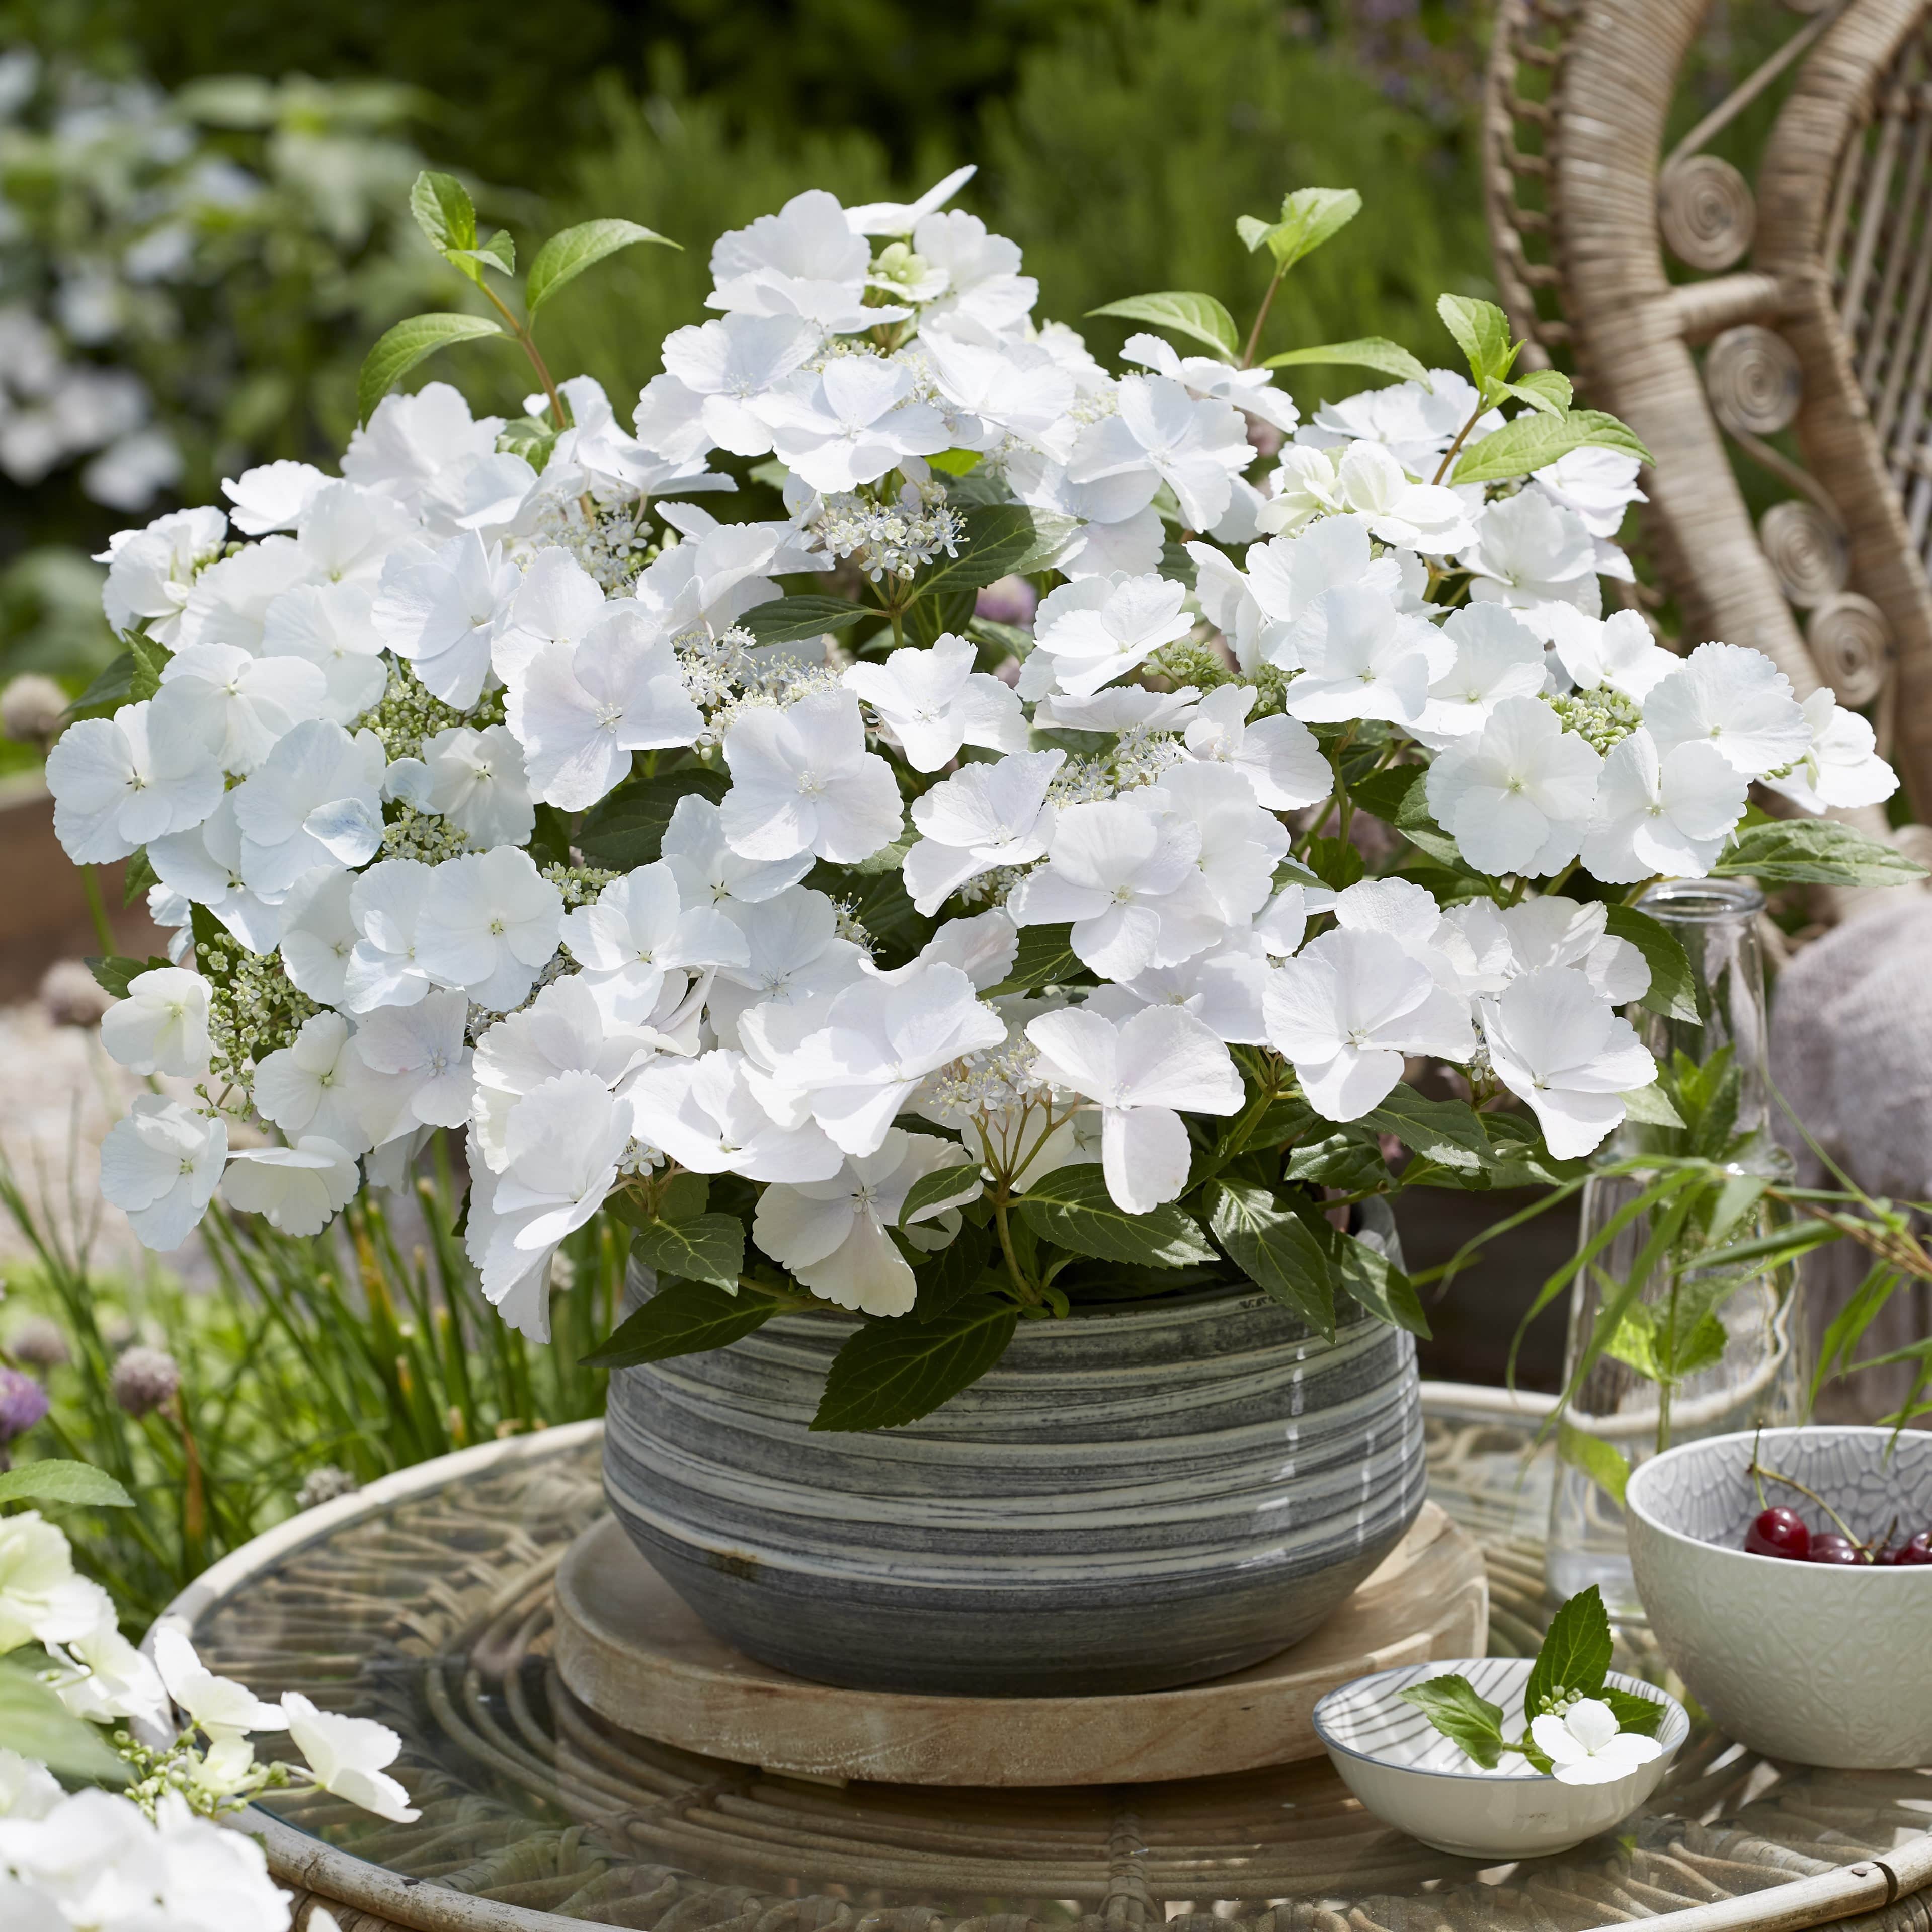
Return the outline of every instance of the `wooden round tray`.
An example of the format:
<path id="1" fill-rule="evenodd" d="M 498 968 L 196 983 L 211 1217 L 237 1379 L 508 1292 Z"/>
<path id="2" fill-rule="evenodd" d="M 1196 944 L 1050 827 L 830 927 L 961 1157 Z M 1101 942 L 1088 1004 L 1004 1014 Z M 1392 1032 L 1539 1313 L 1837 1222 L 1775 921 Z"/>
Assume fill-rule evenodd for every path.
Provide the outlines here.
<path id="1" fill-rule="evenodd" d="M 744 1657 L 712 1635 L 609 1517 L 582 1533 L 563 1560 L 556 1583 L 555 1662 L 569 1690 L 599 1714 L 632 1732 L 686 1750 L 800 1778 L 946 1786 L 1058 1786 L 1150 1782 L 1251 1770 L 1319 1754 L 1310 1716 L 1324 1692 L 1359 1675 L 1437 1658 L 1482 1656 L 1486 1647 L 1489 1588 L 1480 1549 L 1432 1502 L 1387 1559 L 1312 1635 L 1278 1656 L 1236 1674 L 1180 1689 L 1136 1695 L 1000 1699 L 869 1693 L 812 1684 Z"/>

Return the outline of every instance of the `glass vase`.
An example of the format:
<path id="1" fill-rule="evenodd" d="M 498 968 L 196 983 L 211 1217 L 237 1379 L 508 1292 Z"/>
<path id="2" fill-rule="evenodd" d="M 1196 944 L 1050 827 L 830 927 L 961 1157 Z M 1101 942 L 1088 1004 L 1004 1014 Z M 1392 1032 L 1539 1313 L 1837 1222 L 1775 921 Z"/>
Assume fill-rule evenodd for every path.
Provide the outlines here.
<path id="1" fill-rule="evenodd" d="M 1631 1580 L 1621 1498 L 1623 1479 L 1640 1461 L 1678 1442 L 1802 1419 L 1806 1390 L 1795 1267 L 1697 1261 L 1770 1232 L 1788 1210 L 1760 1196 L 1752 1181 L 1788 1182 L 1793 1162 L 1772 1133 L 1772 1100 L 1765 1064 L 1766 1000 L 1757 920 L 1765 902 L 1756 888 L 1737 880 L 1673 881 L 1649 888 L 1637 904 L 1682 944 L 1700 1018 L 1665 1017 L 1634 1005 L 1628 1016 L 1660 1065 L 1657 1091 L 1679 1118 L 1676 1126 L 1628 1119 L 1598 1153 L 1582 1199 L 1580 1253 L 1604 1241 L 1572 1281 L 1564 1385 L 1571 1397 L 1559 1426 L 1546 1560 L 1549 1583 L 1564 1598 L 1596 1583 L 1614 1618 L 1640 1624 L 1643 1615 Z M 1648 1155 L 1705 1156 L 1723 1171 L 1679 1199 L 1640 1210 L 1612 1233 L 1613 1225 L 1670 1168 L 1606 1172 Z"/>

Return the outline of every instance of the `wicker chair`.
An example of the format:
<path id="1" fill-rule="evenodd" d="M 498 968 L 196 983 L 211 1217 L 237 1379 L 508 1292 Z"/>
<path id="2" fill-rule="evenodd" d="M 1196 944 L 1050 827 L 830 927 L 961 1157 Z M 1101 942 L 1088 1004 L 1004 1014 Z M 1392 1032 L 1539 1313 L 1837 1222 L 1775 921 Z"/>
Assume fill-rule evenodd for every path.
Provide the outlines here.
<path id="1" fill-rule="evenodd" d="M 1658 581 L 1626 592 L 1649 608 L 1674 599 L 1687 640 L 1720 637 L 1766 650 L 1803 694 L 1828 684 L 1845 705 L 1868 710 L 1921 819 L 1932 818 L 1932 11 L 1929 0 L 1851 0 L 1794 8 L 1791 38 L 1666 154 L 1666 123 L 1710 0 L 1502 0 L 1491 56 L 1485 126 L 1486 200 L 1503 298 L 1532 363 L 1568 364 L 1585 400 L 1626 418 L 1654 453 L 1643 538 Z M 1702 150 L 1743 109 L 1796 69 L 1750 187 L 1735 166 Z M 1754 526 L 1732 460 L 1754 464 L 1790 492 Z M 1793 428 L 1802 464 L 1766 440 Z M 1843 814 L 1882 832 L 1881 812 Z M 1932 842 L 1918 826 L 1903 842 Z"/>

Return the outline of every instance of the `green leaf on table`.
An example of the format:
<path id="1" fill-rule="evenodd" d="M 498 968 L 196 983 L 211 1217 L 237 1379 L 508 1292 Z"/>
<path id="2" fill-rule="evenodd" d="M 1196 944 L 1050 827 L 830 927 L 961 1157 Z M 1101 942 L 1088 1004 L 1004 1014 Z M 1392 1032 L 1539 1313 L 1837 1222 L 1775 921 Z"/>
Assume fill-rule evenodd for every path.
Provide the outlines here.
<path id="1" fill-rule="evenodd" d="M 1387 338 L 1370 337 L 1286 351 L 1267 358 L 1262 366 L 1267 368 L 1312 365 L 1360 367 L 1431 388 L 1428 370 L 1412 352 Z"/>
<path id="2" fill-rule="evenodd" d="M 126 1782 L 128 1768 L 94 1725 L 71 1714 L 52 1690 L 37 1679 L 24 1654 L 16 1653 L 0 1659 L 0 1736 L 7 1748 L 68 1779 L 117 1784 Z"/>
<path id="3" fill-rule="evenodd" d="M 1472 1170 L 1480 1168 L 1491 1158 L 1492 1148 L 1481 1118 L 1466 1102 L 1453 1100 L 1432 1100 L 1400 1084 L 1365 1118 L 1364 1124 L 1378 1132 L 1392 1133 L 1414 1154 L 1443 1166 Z"/>
<path id="4" fill-rule="evenodd" d="M 1124 298 L 1086 312 L 1089 316 L 1110 316 L 1148 322 L 1196 340 L 1214 351 L 1222 359 L 1232 362 L 1238 356 L 1240 338 L 1234 320 L 1224 305 L 1212 296 L 1192 292 L 1168 291 Z"/>
<path id="5" fill-rule="evenodd" d="M 577 830 L 574 842 L 590 863 L 604 868 L 626 872 L 658 860 L 662 838 L 680 800 L 693 794 L 716 805 L 730 789 L 728 774 L 708 766 L 695 765 L 627 782 L 593 806 Z"/>
<path id="6" fill-rule="evenodd" d="M 65 1504 L 89 1507 L 132 1508 L 134 1500 L 120 1483 L 104 1472 L 83 1462 L 59 1459 L 48 1459 L 23 1463 L 0 1472 L 0 1502 Z"/>
<path id="7" fill-rule="evenodd" d="M 457 177 L 445 172 L 427 170 L 418 173 L 409 195 L 410 212 L 424 236 L 440 253 L 475 249 L 477 232 L 475 207 L 470 194 Z"/>
<path id="8" fill-rule="evenodd" d="M 979 1378 L 997 1363 L 1010 1342 L 1018 1318 L 1014 1304 L 990 1295 L 974 1295 L 957 1302 L 930 1321 L 904 1317 L 870 1320 L 840 1348 L 830 1366 L 822 1399 L 809 1427 L 814 1432 L 854 1432 L 903 1426 L 928 1414 Z"/>
<path id="9" fill-rule="evenodd" d="M 1666 1708 L 1659 1699 L 1628 1691 L 1606 1684 L 1596 1695 L 1609 1706 L 1622 1731 L 1638 1736 L 1654 1737 L 1659 1734 Z"/>
<path id="10" fill-rule="evenodd" d="M 1766 884 L 1809 883 L 1848 886 L 1900 884 L 1927 876 L 1924 869 L 1893 845 L 1870 838 L 1837 821 L 1824 819 L 1774 820 L 1745 828 L 1712 869 L 1715 876 L 1750 876 Z"/>
<path id="11" fill-rule="evenodd" d="M 616 253 L 638 244 L 652 243 L 680 250 L 681 244 L 635 222 L 608 217 L 592 220 L 563 230 L 544 243 L 531 262 L 525 288 L 525 304 L 532 316 L 542 304 L 584 272 Z"/>
<path id="12" fill-rule="evenodd" d="M 1559 1460 L 1586 1474 L 1621 1506 L 1631 1470 L 1627 1456 L 1614 1444 L 1564 1420 L 1558 1424 L 1556 1450 Z"/>
<path id="13" fill-rule="evenodd" d="M 1561 1694 L 1595 1696 L 1601 1691 L 1612 1660 L 1613 1646 L 1608 1616 L 1597 1585 L 1592 1585 L 1564 1603 L 1554 1616 L 1529 1673 L 1525 1694 L 1525 1724 L 1545 1710 L 1550 1702 Z"/>
<path id="14" fill-rule="evenodd" d="M 1678 937 L 1660 922 L 1634 907 L 1614 904 L 1606 907 L 1607 934 L 1630 944 L 1641 953 L 1651 973 L 1650 985 L 1640 1002 L 1646 1008 L 1664 1017 L 1700 1024 L 1695 979 L 1687 952 Z"/>
<path id="15" fill-rule="evenodd" d="M 1557 416 L 1534 412 L 1522 415 L 1463 449 L 1449 481 L 1458 485 L 1507 480 L 1538 470 L 1583 446 L 1609 448 L 1649 462 L 1649 451 L 1617 419 L 1599 412 L 1578 410 Z"/>
<path id="16" fill-rule="evenodd" d="M 962 1162 L 935 1170 L 920 1178 L 908 1191 L 896 1222 L 903 1228 L 940 1209 L 959 1204 L 980 1185 L 980 1164 L 969 1159 Z"/>
<path id="17" fill-rule="evenodd" d="M 581 1366 L 608 1369 L 631 1366 L 726 1346 L 749 1334 L 782 1310 L 782 1303 L 746 1289 L 734 1294 L 712 1284 L 686 1280 L 665 1280 L 643 1304 L 622 1322 L 601 1347 L 582 1359 Z"/>
<path id="18" fill-rule="evenodd" d="M 364 361 L 358 380 L 358 421 L 366 422 L 378 404 L 405 375 L 437 350 L 457 343 L 504 334 L 498 323 L 478 316 L 455 314 L 418 315 L 395 325 L 380 338 Z"/>
<path id="19" fill-rule="evenodd" d="M 743 1268 L 745 1238 L 742 1221 L 730 1214 L 705 1213 L 688 1220 L 673 1222 L 653 1219 L 635 1225 L 632 1249 L 638 1258 L 661 1275 L 730 1289 L 735 1287 Z"/>
<path id="20" fill-rule="evenodd" d="M 1068 1252 L 1102 1259 L 1150 1266 L 1172 1268 L 1212 1261 L 1215 1256 L 1192 1218 L 1173 1203 L 1164 1204 L 1142 1215 L 1131 1215 L 1114 1203 L 1099 1163 L 1077 1162 L 1053 1171 L 1035 1180 L 1016 1203 L 1024 1220 L 1042 1239 Z"/>
<path id="21" fill-rule="evenodd" d="M 916 1298 L 913 1317 L 922 1323 L 944 1314 L 968 1295 L 980 1292 L 993 1244 L 989 1231 L 964 1220 L 958 1234 L 946 1246 L 916 1263 Z"/>
<path id="22" fill-rule="evenodd" d="M 1437 314 L 1465 354 L 1473 381 L 1479 389 L 1487 389 L 1507 378 L 1516 354 L 1508 316 L 1500 308 L 1484 300 L 1445 293 L 1438 298 Z"/>
<path id="23" fill-rule="evenodd" d="M 1432 1333 L 1416 1290 L 1408 1277 L 1376 1248 L 1355 1236 L 1330 1231 L 1334 1240 L 1334 1253 L 1342 1286 L 1366 1312 L 1392 1325 L 1427 1340 Z"/>
<path id="24" fill-rule="evenodd" d="M 1480 1767 L 1494 1769 L 1505 1746 L 1501 1708 L 1484 1700 L 1467 1678 L 1453 1673 L 1429 1678 L 1401 1691 L 1400 1698 L 1420 1709 L 1438 1731 L 1458 1744 Z"/>
<path id="25" fill-rule="evenodd" d="M 1280 1204 L 1268 1187 L 1256 1183 L 1220 1178 L 1208 1186 L 1206 1203 L 1210 1227 L 1231 1259 L 1274 1300 L 1288 1309 L 1325 1340 L 1334 1339 L 1335 1304 L 1329 1262 L 1321 1244 L 1299 1215 Z"/>
<path id="26" fill-rule="evenodd" d="M 1088 970 L 1070 948 L 1070 924 L 1027 926 L 1020 930 L 1014 964 L 1007 976 L 983 997 L 992 997 L 1036 990 L 1046 986 L 1067 983 L 1086 974 Z"/>
<path id="27" fill-rule="evenodd" d="M 886 614 L 877 607 L 823 595 L 802 595 L 779 598 L 754 607 L 735 620 L 761 644 L 811 641 L 828 632 L 838 632 L 867 619 L 880 620 Z"/>

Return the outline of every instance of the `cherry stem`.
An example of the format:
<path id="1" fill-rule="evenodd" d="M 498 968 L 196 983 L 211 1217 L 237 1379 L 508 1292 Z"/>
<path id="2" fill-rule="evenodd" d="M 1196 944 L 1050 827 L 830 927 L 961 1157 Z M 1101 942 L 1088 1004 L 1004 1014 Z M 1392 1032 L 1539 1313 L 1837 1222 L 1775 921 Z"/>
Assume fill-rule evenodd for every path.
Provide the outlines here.
<path id="1" fill-rule="evenodd" d="M 1830 1518 L 1849 1542 L 1862 1552 L 1869 1552 L 1871 1546 L 1855 1534 L 1844 1520 L 1818 1493 L 1802 1482 L 1761 1466 L 1755 1450 L 1748 1474 L 1766 1478 L 1795 1490 L 1815 1503 Z"/>

